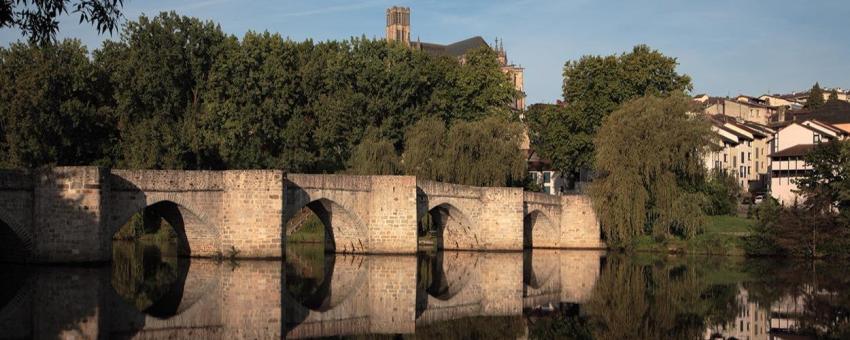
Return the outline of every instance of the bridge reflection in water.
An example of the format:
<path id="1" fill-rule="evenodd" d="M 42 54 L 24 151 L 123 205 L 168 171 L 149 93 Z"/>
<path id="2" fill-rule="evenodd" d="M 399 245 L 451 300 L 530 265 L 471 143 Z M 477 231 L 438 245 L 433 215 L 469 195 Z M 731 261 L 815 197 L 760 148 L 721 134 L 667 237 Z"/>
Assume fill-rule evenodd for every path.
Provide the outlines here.
<path id="1" fill-rule="evenodd" d="M 525 308 L 566 303 L 582 303 L 590 294 L 599 275 L 603 251 L 536 251 L 525 253 L 442 252 L 429 256 L 381 256 L 341 255 L 305 252 L 287 253 L 287 262 L 263 261 L 218 262 L 203 260 L 182 261 L 159 259 L 148 253 L 141 268 L 125 268 L 116 263 L 112 268 L 41 267 L 0 267 L 4 273 L 0 298 L 0 335 L 12 338 L 214 338 L 301 338 L 364 334 L 408 334 L 447 321 L 473 317 L 520 316 Z M 164 268 L 176 271 L 170 275 Z"/>

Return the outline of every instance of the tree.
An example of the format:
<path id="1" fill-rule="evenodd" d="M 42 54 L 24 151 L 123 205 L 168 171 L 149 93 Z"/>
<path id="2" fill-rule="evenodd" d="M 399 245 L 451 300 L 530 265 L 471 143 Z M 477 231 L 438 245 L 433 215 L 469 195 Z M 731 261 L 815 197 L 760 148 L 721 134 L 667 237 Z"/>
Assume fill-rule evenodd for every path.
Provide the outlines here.
<path id="1" fill-rule="evenodd" d="M 29 36 L 30 42 L 43 45 L 55 41 L 55 36 L 58 29 L 58 16 L 68 13 L 69 9 L 74 13 L 79 13 L 80 23 L 87 22 L 95 26 L 98 33 L 111 32 L 117 27 L 122 14 L 123 0 L 47 0 L 43 1 L 10 0 L 0 2 L 0 28 L 9 27 L 18 27 L 24 36 Z"/>
<path id="2" fill-rule="evenodd" d="M 519 148 L 522 136 L 522 127 L 519 123 L 508 121 L 505 117 L 495 116 L 490 116 L 479 120 L 470 122 L 457 122 L 450 129 L 446 138 L 446 149 L 444 153 L 443 180 L 447 182 L 469 185 L 482 186 L 509 186 L 515 184 L 521 184 L 526 170 L 525 158 Z M 423 145 L 419 147 L 432 147 Z"/>
<path id="3" fill-rule="evenodd" d="M 107 107 L 110 103 L 110 88 L 106 82 L 106 76 L 90 62 L 85 49 L 78 40 L 66 40 L 60 43 L 41 45 L 14 43 L 8 49 L 0 48 L 0 103 L 0 150 L 4 151 L 0 163 L 8 167 L 35 167 L 43 165 L 85 165 L 90 164 L 111 165 L 111 146 L 115 137 L 114 120 L 110 111 Z"/>
<path id="4" fill-rule="evenodd" d="M 579 104 L 563 106 L 544 104 L 533 104 L 526 112 L 526 121 L 528 125 L 529 135 L 531 143 L 538 154 L 551 161 L 555 168 L 566 171 L 566 175 L 575 178 L 579 169 L 592 166 L 593 149 L 593 131 L 596 129 L 590 115 L 585 115 Z"/>
<path id="5" fill-rule="evenodd" d="M 441 119 L 431 117 L 420 120 L 409 129 L 405 136 L 405 151 L 403 155 L 404 168 L 406 174 L 415 176 L 419 178 L 438 181 L 442 179 L 444 166 L 444 154 L 446 147 L 445 140 L 447 132 L 445 125 Z"/>
<path id="6" fill-rule="evenodd" d="M 822 214 L 838 213 L 839 222 L 845 226 L 850 227 L 850 141 L 833 141 L 826 143 L 818 144 L 810 153 L 806 155 L 805 162 L 811 166 L 811 171 L 808 176 L 802 177 L 797 183 L 801 194 L 805 199 L 803 204 L 806 208 Z"/>
<path id="7" fill-rule="evenodd" d="M 519 148 L 522 135 L 522 125 L 499 116 L 490 116 L 479 120 L 468 122 L 459 120 L 447 130 L 439 120 L 432 118 L 427 118 L 415 124 L 407 135 L 404 156 L 406 174 L 418 176 L 429 179 L 461 184 L 479 186 L 498 186 L 521 185 L 525 171 L 525 160 Z"/>
<path id="8" fill-rule="evenodd" d="M 226 36 L 217 25 L 172 13 L 161 13 L 153 19 L 143 15 L 137 21 L 127 23 L 120 42 L 108 42 L 95 54 L 96 62 L 109 71 L 114 88 L 120 135 L 120 155 L 119 165 L 132 168 L 170 168 L 175 169 L 206 167 L 199 163 L 200 143 L 197 135 L 188 134 L 199 130 L 193 125 L 201 121 L 202 93 L 212 66 L 226 46 L 225 42 L 233 39 Z"/>
<path id="9" fill-rule="evenodd" d="M 697 233 L 703 224 L 704 216 L 701 206 L 706 198 L 696 190 L 704 175 L 702 156 L 711 141 L 710 123 L 703 117 L 690 115 L 695 109 L 689 98 L 682 95 L 671 95 L 664 97 L 647 96 L 628 102 L 606 118 L 594 141 L 596 149 L 595 164 L 599 176 L 591 187 L 590 193 L 609 243 L 613 245 L 623 245 L 631 241 L 635 236 L 650 232 L 656 237 L 661 238 L 674 234 L 688 237 Z"/>
<path id="10" fill-rule="evenodd" d="M 364 175 L 397 175 L 401 173 L 401 168 L 398 156 L 392 142 L 385 138 L 381 137 L 377 129 L 374 128 L 369 130 L 358 146 L 354 149 L 351 160 L 350 172 L 355 174 Z"/>
<path id="11" fill-rule="evenodd" d="M 561 110 L 547 109 L 543 117 L 534 117 L 540 108 L 531 108 L 527 114 L 533 147 L 537 150 L 541 157 L 552 160 L 554 167 L 569 175 L 575 175 L 580 168 L 592 166 L 593 150 L 591 141 L 605 117 L 629 100 L 647 95 L 681 94 L 692 88 L 690 76 L 678 74 L 675 69 L 678 64 L 676 58 L 668 57 L 645 45 L 638 45 L 629 53 L 605 56 L 584 56 L 577 61 L 566 61 L 563 72 L 563 96 L 567 107 Z"/>
<path id="12" fill-rule="evenodd" d="M 809 93 L 808 98 L 805 105 L 806 108 L 814 109 L 818 108 L 824 104 L 823 91 L 817 82 L 813 86 Z"/>
<path id="13" fill-rule="evenodd" d="M 731 174 L 721 171 L 713 170 L 704 183 L 701 191 L 705 193 L 707 199 L 705 212 L 710 215 L 731 215 L 735 213 L 738 205 L 738 199 L 741 190 L 735 179 Z"/>

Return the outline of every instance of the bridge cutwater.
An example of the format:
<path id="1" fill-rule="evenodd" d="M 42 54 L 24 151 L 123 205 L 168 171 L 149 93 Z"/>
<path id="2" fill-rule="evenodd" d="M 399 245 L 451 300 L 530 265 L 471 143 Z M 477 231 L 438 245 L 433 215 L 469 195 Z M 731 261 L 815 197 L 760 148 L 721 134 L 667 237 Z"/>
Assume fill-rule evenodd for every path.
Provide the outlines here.
<path id="1" fill-rule="evenodd" d="M 516 251 L 526 248 L 604 248 L 598 221 L 588 198 L 580 195 L 556 196 L 526 192 L 520 188 L 476 187 L 421 180 L 411 176 L 370 176 L 287 174 L 278 170 L 185 171 L 157 170 L 122 170 L 93 167 L 57 167 L 37 170 L 0 170 L 0 220 L 8 225 L 23 246 L 17 259 L 27 262 L 108 262 L 112 256 L 112 237 L 134 214 L 146 208 L 155 209 L 176 228 L 184 255 L 203 257 L 238 250 L 238 256 L 246 258 L 283 257 L 287 222 L 306 206 L 314 211 L 325 225 L 332 249 L 339 253 L 378 254 L 412 254 L 418 250 L 417 223 L 428 215 L 442 227 L 439 242 L 442 249 Z"/>

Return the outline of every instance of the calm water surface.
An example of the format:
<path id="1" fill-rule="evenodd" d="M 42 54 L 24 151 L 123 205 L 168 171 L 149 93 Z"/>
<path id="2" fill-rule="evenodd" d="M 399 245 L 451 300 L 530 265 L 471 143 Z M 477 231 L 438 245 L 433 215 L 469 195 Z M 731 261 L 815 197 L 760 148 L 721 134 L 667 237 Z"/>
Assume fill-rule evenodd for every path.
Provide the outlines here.
<path id="1" fill-rule="evenodd" d="M 113 265 L 101 267 L 0 266 L 0 338 L 145 338 L 248 339 L 335 337 L 383 338 L 440 338 L 711 339 L 759 339 L 850 338 L 850 264 L 831 262 L 783 262 L 775 260 L 717 257 L 677 257 L 607 253 L 596 251 L 540 251 L 517 253 L 442 252 L 417 256 L 359 256 L 324 254 L 319 247 L 288 247 L 286 261 L 222 261 L 178 259 L 170 256 L 175 250 L 135 244 L 116 245 Z"/>

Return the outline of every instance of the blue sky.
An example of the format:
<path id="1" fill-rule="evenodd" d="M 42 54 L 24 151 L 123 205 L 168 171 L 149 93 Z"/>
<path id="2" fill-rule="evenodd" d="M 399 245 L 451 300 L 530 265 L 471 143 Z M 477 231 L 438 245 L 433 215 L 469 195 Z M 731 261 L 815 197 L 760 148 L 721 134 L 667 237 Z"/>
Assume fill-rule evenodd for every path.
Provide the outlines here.
<path id="1" fill-rule="evenodd" d="M 133 19 L 142 13 L 151 15 L 168 10 L 218 22 L 225 31 L 240 36 L 249 30 L 278 32 L 297 40 L 311 38 L 315 40 L 344 39 L 352 36 L 383 37 L 385 24 L 384 9 L 393 5 L 411 6 L 412 36 L 427 42 L 448 43 L 478 35 L 491 42 L 497 37 L 503 39 L 510 60 L 526 68 L 525 80 L 528 103 L 553 102 L 561 97 L 561 73 L 564 62 L 588 54 L 608 54 L 628 51 L 636 44 L 644 43 L 680 60 L 679 71 L 691 75 L 695 93 L 705 92 L 721 96 L 743 93 L 757 95 L 767 92 L 784 92 L 807 89 L 816 81 L 827 87 L 850 88 L 850 1 L 748 1 L 744 0 L 690 1 L 657 0 L 653 1 L 512 1 L 496 0 L 438 1 L 372 0 L 358 1 L 322 0 L 240 1 L 236 0 L 164 1 L 124 0 L 127 19 Z M 78 25 L 76 17 L 62 19 L 59 36 L 80 38 L 91 49 L 110 35 L 98 35 L 88 24 Z M 17 30 L 1 29 L 0 40 L 3 46 L 21 38 Z"/>

